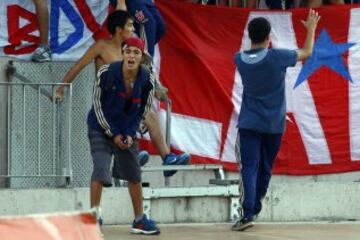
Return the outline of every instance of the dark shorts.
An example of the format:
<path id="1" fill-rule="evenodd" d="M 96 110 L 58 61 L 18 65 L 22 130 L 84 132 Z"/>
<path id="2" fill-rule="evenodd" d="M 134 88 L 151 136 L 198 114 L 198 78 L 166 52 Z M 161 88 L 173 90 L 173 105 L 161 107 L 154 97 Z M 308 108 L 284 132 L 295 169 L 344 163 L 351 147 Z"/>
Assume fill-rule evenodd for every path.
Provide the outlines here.
<path id="1" fill-rule="evenodd" d="M 136 140 L 134 140 L 134 144 L 128 149 L 122 150 L 113 143 L 113 141 L 100 131 L 89 128 L 88 133 L 90 144 L 91 153 L 93 161 L 93 170 L 91 178 L 91 181 L 98 181 L 102 182 L 105 187 L 112 186 L 111 171 L 111 164 L 112 156 L 114 156 L 113 171 L 112 175 L 116 178 L 122 179 L 134 183 L 141 183 L 141 169 L 138 157 L 138 145 Z"/>

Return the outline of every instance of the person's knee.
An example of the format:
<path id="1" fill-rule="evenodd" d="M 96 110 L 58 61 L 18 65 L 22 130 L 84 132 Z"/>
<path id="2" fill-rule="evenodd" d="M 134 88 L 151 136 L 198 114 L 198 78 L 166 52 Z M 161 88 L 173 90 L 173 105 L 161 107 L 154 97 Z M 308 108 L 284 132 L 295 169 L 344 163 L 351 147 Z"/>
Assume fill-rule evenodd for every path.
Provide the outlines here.
<path id="1" fill-rule="evenodd" d="M 164 21 L 161 19 L 160 18 L 157 22 L 156 27 L 156 43 L 158 43 L 162 38 L 165 34 L 167 29 L 166 30 L 166 25 Z"/>
<path id="2" fill-rule="evenodd" d="M 135 172 L 130 176 L 123 178 L 128 181 L 128 186 L 131 187 L 140 187 L 141 189 L 142 185 L 142 178 L 140 170 L 139 172 Z"/>
<path id="3" fill-rule="evenodd" d="M 128 186 L 137 187 L 142 187 L 141 179 L 139 178 L 140 179 L 136 179 L 128 180 Z"/>
<path id="4" fill-rule="evenodd" d="M 149 111 L 146 115 L 144 122 L 147 127 L 150 128 L 159 124 L 159 123 L 156 113 L 152 112 L 154 111 Z"/>

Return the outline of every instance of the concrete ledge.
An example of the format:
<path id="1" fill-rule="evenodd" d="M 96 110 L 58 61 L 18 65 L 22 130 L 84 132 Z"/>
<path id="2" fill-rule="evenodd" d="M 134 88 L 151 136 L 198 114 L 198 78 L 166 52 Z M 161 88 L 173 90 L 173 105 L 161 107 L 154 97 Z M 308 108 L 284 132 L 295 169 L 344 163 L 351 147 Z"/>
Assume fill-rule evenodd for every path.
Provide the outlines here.
<path id="1" fill-rule="evenodd" d="M 360 222 L 354 223 L 296 223 L 285 223 L 256 223 L 255 227 L 251 228 L 244 232 L 230 231 L 231 224 L 221 223 L 196 224 L 192 223 L 188 224 L 160 224 L 161 234 L 153 238 L 151 237 L 143 237 L 136 235 L 130 234 L 130 226 L 129 224 L 121 226 L 106 226 L 103 228 L 104 238 L 107 240 L 117 240 L 121 239 L 132 240 L 146 240 L 150 239 L 163 240 L 234 240 L 359 240 Z"/>
<path id="2" fill-rule="evenodd" d="M 360 182 L 338 183 L 317 182 L 304 184 L 297 183 L 285 184 L 273 184 L 265 202 L 267 214 L 263 214 L 261 220 L 268 221 L 310 221 L 329 220 L 333 221 L 346 220 L 360 220 Z"/>
<path id="3" fill-rule="evenodd" d="M 319 182 L 317 183 L 304 183 L 300 184 L 292 183 L 272 184 L 264 201 L 264 207 L 258 221 L 272 222 L 281 221 L 289 222 L 296 221 L 321 221 L 360 220 L 360 183 L 333 183 Z M 18 215 L 75 210 L 85 210 L 89 208 L 89 189 L 83 188 L 73 189 L 52 189 L 0 190 L 0 215 Z M 194 196 L 177 198 L 169 197 L 151 199 L 151 215 L 161 223 L 208 222 L 227 222 L 229 218 L 230 198 L 222 196 Z M 106 224 L 129 224 L 133 218 L 131 202 L 126 188 L 112 188 L 104 190 L 102 204 L 102 214 Z"/>

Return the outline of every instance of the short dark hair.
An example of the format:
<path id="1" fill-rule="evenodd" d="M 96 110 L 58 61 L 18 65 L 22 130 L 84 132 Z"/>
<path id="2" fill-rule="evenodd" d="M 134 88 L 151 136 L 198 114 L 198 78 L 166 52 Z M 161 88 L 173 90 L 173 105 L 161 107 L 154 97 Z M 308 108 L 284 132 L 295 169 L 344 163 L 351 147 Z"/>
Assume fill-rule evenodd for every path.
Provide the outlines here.
<path id="1" fill-rule="evenodd" d="M 258 17 L 253 19 L 249 22 L 248 29 L 249 36 L 252 43 L 256 44 L 264 42 L 269 35 L 271 30 L 271 27 L 269 22 L 266 18 L 262 17 Z"/>
<path id="2" fill-rule="evenodd" d="M 115 34 L 116 27 L 119 27 L 123 29 L 127 21 L 127 20 L 132 18 L 130 14 L 126 11 L 122 10 L 116 10 L 109 15 L 107 19 L 107 28 L 109 32 L 113 35 Z"/>

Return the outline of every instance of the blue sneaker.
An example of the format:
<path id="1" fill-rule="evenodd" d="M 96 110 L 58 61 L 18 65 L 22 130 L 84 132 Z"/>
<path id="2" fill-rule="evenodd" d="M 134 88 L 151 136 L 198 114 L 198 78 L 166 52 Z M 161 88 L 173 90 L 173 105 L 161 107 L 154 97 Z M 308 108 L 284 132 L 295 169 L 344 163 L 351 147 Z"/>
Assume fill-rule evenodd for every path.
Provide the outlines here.
<path id="1" fill-rule="evenodd" d="M 100 217 L 97 219 L 97 221 L 100 227 L 102 227 L 104 223 L 103 219 Z"/>
<path id="2" fill-rule="evenodd" d="M 141 220 L 136 222 L 135 219 L 132 224 L 131 233 L 136 234 L 155 235 L 160 234 L 160 230 L 159 229 L 157 226 L 156 222 L 149 218 L 144 214 Z"/>
<path id="3" fill-rule="evenodd" d="M 140 164 L 140 166 L 142 166 L 146 165 L 147 161 L 148 163 L 149 157 L 149 153 L 147 151 L 143 150 L 144 151 L 140 151 L 138 155 L 139 160 Z"/>
<path id="4" fill-rule="evenodd" d="M 167 154 L 163 163 L 163 165 L 186 165 L 188 164 L 190 159 L 190 155 L 186 153 L 181 154 L 177 155 L 173 153 L 168 153 L 170 154 Z M 164 171 L 164 176 L 166 177 L 170 177 L 174 175 L 177 171 L 175 170 L 171 170 L 173 171 Z"/>

